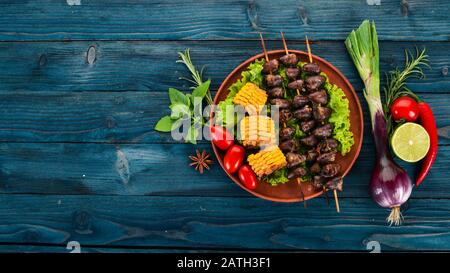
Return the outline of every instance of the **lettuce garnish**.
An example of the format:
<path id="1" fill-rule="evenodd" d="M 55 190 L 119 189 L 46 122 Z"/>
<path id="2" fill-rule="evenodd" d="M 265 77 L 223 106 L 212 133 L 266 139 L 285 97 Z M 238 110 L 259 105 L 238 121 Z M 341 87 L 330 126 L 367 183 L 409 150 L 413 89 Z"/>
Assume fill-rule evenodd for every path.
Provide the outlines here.
<path id="1" fill-rule="evenodd" d="M 353 134 L 350 130 L 350 118 L 349 102 L 344 93 L 342 89 L 335 85 L 328 82 L 324 86 L 327 91 L 329 95 L 329 101 L 328 105 L 333 111 L 328 121 L 334 125 L 333 133 L 333 137 L 340 143 L 339 149 L 342 155 L 347 154 L 351 149 L 354 144 L 354 139 Z"/>
<path id="2" fill-rule="evenodd" d="M 233 105 L 232 101 L 235 96 L 245 83 L 250 82 L 255 84 L 262 88 L 264 87 L 262 70 L 265 63 L 265 59 L 259 59 L 250 64 L 246 70 L 241 73 L 242 78 L 229 87 L 229 91 L 230 91 L 226 99 L 218 103 L 218 110 L 216 113 L 216 123 L 224 125 L 224 126 L 233 125 L 233 123 L 227 125 L 227 120 L 230 121 L 233 117 L 233 113 L 227 113 L 226 109 L 228 105 Z"/>

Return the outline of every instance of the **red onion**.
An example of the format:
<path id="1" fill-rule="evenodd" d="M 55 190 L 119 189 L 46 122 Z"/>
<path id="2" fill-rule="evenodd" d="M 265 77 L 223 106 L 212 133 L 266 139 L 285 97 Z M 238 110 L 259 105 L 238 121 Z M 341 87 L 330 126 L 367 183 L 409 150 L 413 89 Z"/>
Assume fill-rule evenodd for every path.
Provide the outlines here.
<path id="1" fill-rule="evenodd" d="M 400 225 L 402 219 L 400 211 L 400 206 L 407 201 L 411 194 L 412 190 L 412 183 L 406 171 L 396 164 L 393 160 L 388 149 L 386 121 L 383 112 L 378 111 L 375 115 L 373 130 L 373 132 L 376 148 L 376 161 L 369 186 L 369 191 L 374 201 L 382 207 L 393 209 L 387 219 L 390 224 Z"/>

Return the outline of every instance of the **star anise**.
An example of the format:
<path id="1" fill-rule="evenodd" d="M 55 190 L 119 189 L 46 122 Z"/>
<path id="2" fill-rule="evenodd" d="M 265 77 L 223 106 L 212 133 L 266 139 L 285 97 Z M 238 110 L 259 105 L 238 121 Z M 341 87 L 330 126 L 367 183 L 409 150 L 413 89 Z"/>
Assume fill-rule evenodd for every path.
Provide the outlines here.
<path id="1" fill-rule="evenodd" d="M 194 162 L 190 163 L 190 166 L 195 166 L 195 170 L 198 170 L 202 175 L 203 173 L 205 168 L 209 170 L 210 169 L 209 164 L 210 166 L 213 162 L 212 160 L 208 159 L 210 156 L 207 152 L 206 154 L 206 150 L 203 150 L 200 154 L 200 150 L 196 150 L 196 155 L 189 156 L 189 158 Z"/>

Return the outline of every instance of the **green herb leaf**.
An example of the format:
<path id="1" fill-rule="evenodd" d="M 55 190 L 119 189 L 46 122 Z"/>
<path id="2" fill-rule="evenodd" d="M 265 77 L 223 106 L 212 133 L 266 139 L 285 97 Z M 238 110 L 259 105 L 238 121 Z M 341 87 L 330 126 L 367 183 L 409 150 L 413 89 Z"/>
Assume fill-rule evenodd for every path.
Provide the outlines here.
<path id="1" fill-rule="evenodd" d="M 234 106 L 233 101 L 232 103 L 233 98 L 226 98 L 226 99 L 220 102 L 219 102 L 216 114 L 215 122 L 218 124 L 225 126 L 229 125 L 233 125 L 237 123 L 233 122 L 234 118 L 234 112 L 232 106 Z M 226 110 L 228 109 L 229 111 Z"/>
<path id="2" fill-rule="evenodd" d="M 299 125 L 297 124 L 295 124 L 295 132 L 294 137 L 295 139 L 299 139 L 306 136 L 306 133 L 302 131 Z"/>
<path id="3" fill-rule="evenodd" d="M 262 70 L 265 63 L 265 59 L 259 59 L 249 65 L 247 69 L 241 73 L 242 78 L 231 85 L 229 89 L 229 93 L 226 99 L 220 102 L 219 101 L 218 110 L 216 114 L 216 123 L 221 124 L 225 126 L 232 125 L 232 121 L 234 120 L 236 125 L 235 113 L 231 111 L 226 111 L 227 106 L 233 105 L 233 99 L 246 82 L 250 82 L 255 84 L 263 88 L 263 77 Z"/>
<path id="4" fill-rule="evenodd" d="M 177 129 L 187 120 L 189 120 L 189 124 L 190 122 L 190 118 L 188 119 L 180 118 L 178 119 L 173 121 L 172 127 L 172 131 Z"/>
<path id="5" fill-rule="evenodd" d="M 354 144 L 354 138 L 353 134 L 350 129 L 350 117 L 349 102 L 344 93 L 342 89 L 335 85 L 330 83 L 326 83 L 324 87 L 327 91 L 329 96 L 329 102 L 328 106 L 333 110 L 331 115 L 328 121 L 333 124 L 333 138 L 337 140 L 340 144 L 339 149 L 342 155 L 347 154 L 351 149 Z"/>
<path id="6" fill-rule="evenodd" d="M 283 168 L 278 170 L 277 170 L 265 178 L 266 182 L 272 185 L 272 186 L 276 186 L 276 185 L 285 183 L 289 181 L 288 177 L 287 179 L 287 175 L 288 171 L 287 168 Z"/>
<path id="7" fill-rule="evenodd" d="M 193 144 L 197 144 L 198 131 L 195 125 L 191 125 L 191 126 L 188 131 L 186 135 L 185 140 L 187 142 L 189 142 Z"/>
<path id="8" fill-rule="evenodd" d="M 209 86 L 211 83 L 210 79 L 209 81 L 208 79 L 207 81 L 201 84 L 196 88 L 192 92 L 192 96 L 195 98 L 199 98 L 203 99 L 208 91 L 209 90 Z"/>
<path id="9" fill-rule="evenodd" d="M 155 126 L 155 130 L 162 132 L 170 132 L 172 129 L 172 125 L 174 121 L 172 120 L 170 116 L 164 116 L 159 120 Z"/>
<path id="10" fill-rule="evenodd" d="M 187 105 L 180 103 L 176 103 L 169 106 L 169 107 L 172 111 L 170 116 L 171 118 L 172 119 L 176 119 L 174 120 L 181 118 L 191 117 L 192 113 Z"/>
<path id="11" fill-rule="evenodd" d="M 186 97 L 188 101 L 188 106 L 193 109 L 193 102 L 192 95 L 190 94 L 186 94 Z"/>
<path id="12" fill-rule="evenodd" d="M 180 77 L 180 79 L 184 79 L 195 85 L 190 89 L 195 89 L 203 84 L 203 73 L 205 66 L 202 67 L 201 71 L 198 71 L 192 62 L 190 55 L 190 51 L 188 47 L 184 52 L 178 52 L 180 59 L 175 62 L 180 63 L 182 63 L 187 67 L 191 74 L 192 79 L 184 77 Z M 210 91 L 209 90 L 209 85 L 208 83 L 208 87 L 205 91 L 205 94 L 201 96 L 201 98 L 206 97 L 206 100 L 208 104 L 212 104 L 213 103 Z"/>
<path id="13" fill-rule="evenodd" d="M 193 89 L 192 93 L 186 94 L 174 88 L 169 88 L 168 93 L 171 104 L 169 107 L 172 110 L 170 116 L 165 116 L 159 120 L 155 126 L 155 130 L 163 132 L 169 132 L 177 129 L 182 126 L 185 127 L 189 127 L 187 135 L 183 135 L 184 141 L 196 144 L 196 139 L 204 123 L 204 119 L 202 111 L 203 100 L 206 100 L 208 104 L 212 105 L 212 99 L 210 91 L 210 81 L 203 82 L 202 74 L 204 67 L 199 72 L 191 61 L 189 49 L 187 49 L 183 52 L 178 52 L 180 58 L 177 62 L 185 65 L 190 72 L 192 78 L 181 77 L 180 79 L 185 79 L 194 84 L 195 85 L 190 88 Z"/>
<path id="14" fill-rule="evenodd" d="M 180 104 L 188 105 L 189 102 L 188 99 L 185 94 L 184 94 L 180 91 L 174 88 L 169 88 L 169 90 L 168 91 L 171 104 L 182 103 Z"/>
<path id="15" fill-rule="evenodd" d="M 287 92 L 284 92 L 284 98 L 291 99 L 292 99 L 295 94 L 293 93 L 295 92 L 289 92 L 290 91 L 287 87 L 289 83 L 289 78 L 288 78 L 286 73 L 286 69 L 284 66 L 280 66 L 278 70 L 278 74 L 282 77 L 282 86 Z"/>

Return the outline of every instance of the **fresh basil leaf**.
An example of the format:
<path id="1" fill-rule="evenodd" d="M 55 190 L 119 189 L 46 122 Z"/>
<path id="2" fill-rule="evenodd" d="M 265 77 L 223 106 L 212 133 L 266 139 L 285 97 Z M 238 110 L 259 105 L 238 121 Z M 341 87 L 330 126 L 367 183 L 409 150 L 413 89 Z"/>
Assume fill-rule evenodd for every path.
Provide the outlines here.
<path id="1" fill-rule="evenodd" d="M 200 102 L 196 102 L 194 106 L 192 112 L 191 110 L 192 116 L 193 118 L 202 119 L 203 119 L 203 111 L 202 104 Z"/>
<path id="2" fill-rule="evenodd" d="M 203 83 L 193 90 L 192 95 L 195 98 L 199 98 L 203 99 L 209 89 L 210 85 L 210 80 L 207 81 Z"/>
<path id="3" fill-rule="evenodd" d="M 174 121 L 172 120 L 170 116 L 164 116 L 159 120 L 155 126 L 155 130 L 162 132 L 170 132 L 172 129 L 172 125 Z"/>
<path id="4" fill-rule="evenodd" d="M 183 123 L 183 119 L 180 118 L 180 119 L 175 120 L 172 125 L 172 130 L 178 129 L 182 124 Z"/>
<path id="5" fill-rule="evenodd" d="M 172 110 L 171 113 L 170 117 L 175 120 L 181 118 L 191 117 L 191 112 L 188 106 L 184 104 L 178 103 L 176 103 L 171 105 L 168 107 Z"/>
<path id="6" fill-rule="evenodd" d="M 200 116 L 194 116 L 192 119 L 193 122 L 195 126 L 200 127 L 203 125 L 203 118 Z"/>
<path id="7" fill-rule="evenodd" d="M 191 126 L 188 131 L 186 136 L 185 139 L 186 142 L 189 142 L 193 144 L 197 144 L 198 131 L 195 125 L 191 125 Z"/>
<path id="8" fill-rule="evenodd" d="M 186 94 L 187 104 L 187 106 L 191 106 L 191 96 L 193 95 L 189 94 Z"/>
<path id="9" fill-rule="evenodd" d="M 185 94 L 184 94 L 180 91 L 174 88 L 169 88 L 169 90 L 168 91 L 171 104 L 182 103 L 180 104 L 188 105 L 189 102 L 188 99 Z"/>
<path id="10" fill-rule="evenodd" d="M 193 110 L 193 98 L 191 94 L 186 94 L 187 100 L 188 100 L 188 104 L 187 105 L 191 108 L 189 109 Z"/>
<path id="11" fill-rule="evenodd" d="M 178 141 L 186 141 L 186 136 L 187 132 L 190 128 L 192 126 L 192 122 L 190 117 L 186 118 L 182 118 L 178 119 L 173 122 L 172 127 L 171 136 L 173 140 Z"/>

